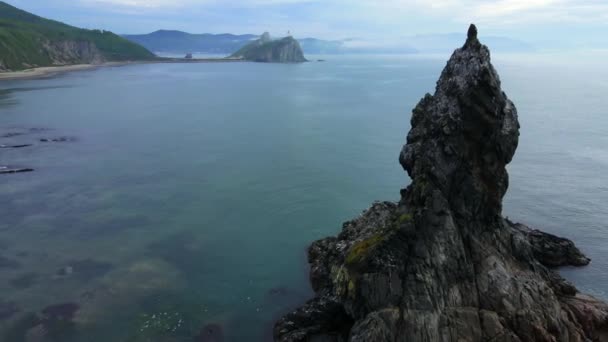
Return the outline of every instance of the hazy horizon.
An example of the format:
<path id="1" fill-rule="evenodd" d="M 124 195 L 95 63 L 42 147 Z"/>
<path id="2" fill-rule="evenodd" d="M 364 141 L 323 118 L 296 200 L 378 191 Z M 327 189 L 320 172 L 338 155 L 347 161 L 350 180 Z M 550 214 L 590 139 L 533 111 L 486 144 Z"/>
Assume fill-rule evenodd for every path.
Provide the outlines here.
<path id="1" fill-rule="evenodd" d="M 429 2 L 418 0 L 391 0 L 378 4 L 357 0 L 347 2 L 343 0 L 320 1 L 316 0 L 238 0 L 225 3 L 215 0 L 48 0 L 43 3 L 37 0 L 9 0 L 7 3 L 42 16 L 65 22 L 73 26 L 108 30 L 121 34 L 145 34 L 160 30 L 176 30 L 192 33 L 205 33 L 260 34 L 266 30 L 278 36 L 289 31 L 298 38 L 312 37 L 327 40 L 355 39 L 362 44 L 380 44 L 384 46 L 396 46 L 404 43 L 413 36 L 464 33 L 470 22 L 476 23 L 480 30 L 480 36 L 498 36 L 523 42 L 540 49 L 592 49 L 608 47 L 608 40 L 603 33 L 608 29 L 608 4 L 597 0 L 497 0 L 491 1 L 469 0 L 444 0 Z"/>

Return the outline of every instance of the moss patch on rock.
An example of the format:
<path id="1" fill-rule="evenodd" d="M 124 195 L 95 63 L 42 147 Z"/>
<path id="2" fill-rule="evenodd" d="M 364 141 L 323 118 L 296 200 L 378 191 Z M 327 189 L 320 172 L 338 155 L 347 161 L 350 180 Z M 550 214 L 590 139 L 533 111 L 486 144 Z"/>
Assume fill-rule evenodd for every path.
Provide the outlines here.
<path id="1" fill-rule="evenodd" d="M 385 240 L 384 234 L 377 234 L 365 239 L 357 242 L 350 247 L 349 251 L 346 256 L 345 261 L 346 266 L 353 266 L 358 265 L 365 261 L 367 258 L 373 251 L 379 245 Z"/>

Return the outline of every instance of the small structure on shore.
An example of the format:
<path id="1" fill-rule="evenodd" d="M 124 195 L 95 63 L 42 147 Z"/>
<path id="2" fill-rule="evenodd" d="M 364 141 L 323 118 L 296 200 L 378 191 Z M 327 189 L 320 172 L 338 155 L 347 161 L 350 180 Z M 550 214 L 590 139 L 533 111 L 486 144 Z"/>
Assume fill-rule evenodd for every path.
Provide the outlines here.
<path id="1" fill-rule="evenodd" d="M 193 59 L 193 54 L 191 53 L 187 53 L 185 57 L 185 59 Z"/>

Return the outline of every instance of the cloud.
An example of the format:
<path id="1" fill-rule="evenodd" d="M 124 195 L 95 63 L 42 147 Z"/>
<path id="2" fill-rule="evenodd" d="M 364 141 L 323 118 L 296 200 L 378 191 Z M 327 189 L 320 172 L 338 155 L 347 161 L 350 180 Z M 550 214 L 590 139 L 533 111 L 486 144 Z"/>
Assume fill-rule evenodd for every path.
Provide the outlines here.
<path id="1" fill-rule="evenodd" d="M 220 9 L 250 9 L 276 7 L 289 12 L 289 7 L 293 6 L 296 12 L 299 5 L 314 4 L 316 13 L 311 13 L 310 17 L 317 16 L 338 21 L 353 20 L 364 24 L 389 23 L 415 19 L 420 20 L 419 15 L 431 20 L 443 20 L 455 23 L 464 23 L 473 21 L 495 26 L 513 25 L 521 23 L 595 21 L 607 20 L 608 16 L 608 1 L 604 0 L 431 0 L 384 0 L 380 1 L 358 0 L 195 0 L 79 0 L 82 4 L 98 6 L 105 5 L 110 10 L 174 10 L 205 9 L 213 11 Z M 299 13 L 290 13 L 296 17 Z"/>
<path id="2" fill-rule="evenodd" d="M 126 7 L 151 8 L 177 8 L 191 6 L 211 6 L 234 7 L 245 7 L 262 6 L 314 2 L 317 0 L 231 0 L 228 4 L 226 1 L 218 0 L 79 0 L 85 4 L 102 4 Z"/>
<path id="3" fill-rule="evenodd" d="M 361 0 L 343 1 L 344 6 L 360 7 L 361 12 L 372 16 L 390 18 L 400 18 L 404 20 L 411 18 L 413 14 L 419 14 L 431 17 L 457 22 L 466 22 L 475 21 L 494 25 L 513 24 L 525 22 L 601 21 L 608 17 L 608 1 L 604 0 L 436 0 L 432 1 L 424 0 L 385 0 L 377 3 Z"/>
<path id="4" fill-rule="evenodd" d="M 161 29 L 176 29 L 198 33 L 259 33 L 264 31 L 283 32 L 290 30 L 300 37 L 310 36 L 329 39 L 338 39 L 358 37 L 365 41 L 399 41 L 404 37 L 419 34 L 466 32 L 469 23 L 473 22 L 479 25 L 481 35 L 507 36 L 532 43 L 553 41 L 560 42 L 566 39 L 576 43 L 593 35 L 595 40 L 607 40 L 602 33 L 608 31 L 608 0 L 379 0 L 375 1 L 365 0 L 44 0 L 8 0 L 31 11 L 81 26 L 92 28 L 104 28 L 123 33 L 143 33 Z"/>

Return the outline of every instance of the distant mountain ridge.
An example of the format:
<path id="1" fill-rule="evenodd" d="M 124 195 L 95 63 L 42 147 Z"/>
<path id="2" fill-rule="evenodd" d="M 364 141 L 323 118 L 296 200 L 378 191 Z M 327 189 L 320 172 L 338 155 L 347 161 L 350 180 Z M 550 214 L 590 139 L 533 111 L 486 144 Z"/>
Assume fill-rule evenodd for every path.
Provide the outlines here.
<path id="1" fill-rule="evenodd" d="M 153 54 L 143 47 L 108 31 L 80 29 L 60 22 L 44 18 L 19 9 L 4 2 L 0 1 L 0 71 L 17 70 L 35 67 L 59 65 L 101 63 L 107 61 L 144 60 L 156 58 Z"/>
<path id="2" fill-rule="evenodd" d="M 447 52 L 446 46 L 453 46 L 458 40 L 461 35 L 453 33 L 446 34 L 416 35 L 403 37 L 389 45 L 385 40 L 369 41 L 354 38 L 338 40 L 324 40 L 310 37 L 297 39 L 304 53 L 309 54 L 398 54 Z M 197 53 L 220 54 L 230 55 L 260 37 L 259 35 L 249 34 L 236 35 L 227 33 L 221 34 L 194 34 L 173 30 L 159 30 L 149 34 L 131 35 L 122 35 L 128 39 L 142 45 L 152 51 L 162 53 L 176 53 L 183 54 L 191 52 Z M 504 52 L 528 52 L 535 49 L 529 44 L 515 39 L 496 36 L 488 36 L 483 38 L 495 51 Z"/>
<path id="3" fill-rule="evenodd" d="M 229 33 L 217 34 L 204 33 L 202 34 L 193 34 L 181 31 L 173 30 L 158 30 L 148 34 L 124 34 L 123 37 L 141 45 L 154 52 L 161 53 L 171 53 L 184 54 L 194 52 L 194 53 L 221 54 L 229 55 L 234 53 L 248 44 L 261 37 L 259 35 L 249 34 L 238 35 Z M 370 53 L 369 49 L 352 48 L 347 46 L 348 40 L 325 40 L 314 38 L 299 38 L 297 40 L 305 54 L 336 54 L 359 53 Z M 408 47 L 400 47 L 399 53 L 409 53 L 416 52 L 416 50 Z M 388 52 L 383 50 L 378 53 Z"/>
<path id="4" fill-rule="evenodd" d="M 205 53 L 230 54 L 236 51 L 260 36 L 256 35 L 248 34 L 241 35 L 227 34 L 192 34 L 180 31 L 172 30 L 159 30 L 149 34 L 139 35 L 123 35 L 123 37 L 131 41 L 139 44 L 154 52 L 188 53 L 188 52 Z"/>

